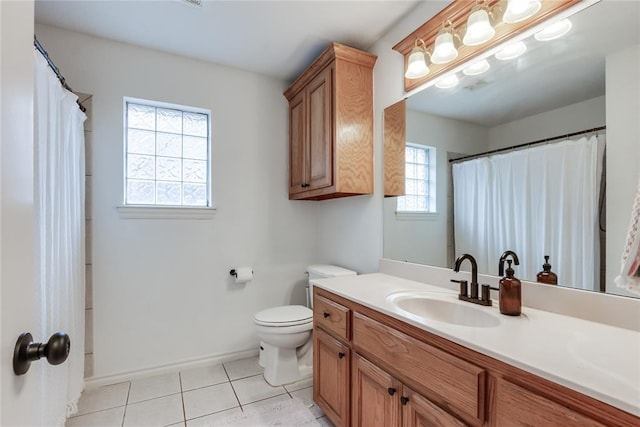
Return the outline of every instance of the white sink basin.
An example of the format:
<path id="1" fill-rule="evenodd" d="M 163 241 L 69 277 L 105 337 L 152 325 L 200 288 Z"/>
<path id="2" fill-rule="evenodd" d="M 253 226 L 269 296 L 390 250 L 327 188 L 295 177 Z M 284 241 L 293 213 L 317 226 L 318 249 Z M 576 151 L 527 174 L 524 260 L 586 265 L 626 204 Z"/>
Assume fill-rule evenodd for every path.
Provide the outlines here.
<path id="1" fill-rule="evenodd" d="M 476 307 L 470 303 L 458 300 L 455 295 L 441 293 L 411 292 L 399 292 L 388 295 L 387 300 L 405 315 L 418 320 L 424 319 L 461 326 L 476 327 L 497 327 L 500 323 L 500 318 L 495 314 L 489 311 L 490 309 L 480 306 Z"/>

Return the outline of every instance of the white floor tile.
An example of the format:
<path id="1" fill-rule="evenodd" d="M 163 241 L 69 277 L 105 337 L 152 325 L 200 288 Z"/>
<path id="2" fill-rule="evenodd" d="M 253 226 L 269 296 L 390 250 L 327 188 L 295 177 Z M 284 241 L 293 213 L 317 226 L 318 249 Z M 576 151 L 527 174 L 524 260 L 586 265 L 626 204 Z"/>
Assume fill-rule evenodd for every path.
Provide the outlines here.
<path id="1" fill-rule="evenodd" d="M 239 406 L 236 408 L 230 409 L 206 416 L 197 418 L 190 420 L 186 422 L 187 427 L 213 427 L 222 423 L 232 417 L 239 416 L 243 413 Z"/>
<path id="2" fill-rule="evenodd" d="M 250 358 L 242 359 L 230 362 L 225 362 L 224 366 L 231 381 L 259 374 L 262 374 L 264 370 L 258 363 L 259 358 L 257 356 Z"/>
<path id="3" fill-rule="evenodd" d="M 65 424 L 66 427 L 121 427 L 122 425 L 125 410 L 125 406 L 115 408 L 101 411 L 79 416 L 68 419 Z"/>
<path id="4" fill-rule="evenodd" d="M 183 393 L 185 414 L 187 420 L 240 406 L 238 401 L 230 384 L 228 383 L 221 384 L 189 391 Z"/>
<path id="5" fill-rule="evenodd" d="M 249 410 L 252 408 L 254 408 L 275 403 L 282 401 L 286 401 L 291 399 L 290 395 L 286 393 L 277 396 L 258 401 L 250 404 L 244 405 L 242 406 L 243 411 Z"/>
<path id="6" fill-rule="evenodd" d="M 310 387 L 313 385 L 313 379 L 314 378 L 311 377 L 298 381 L 294 383 L 284 385 L 285 389 L 289 392 L 290 392 Z"/>
<path id="7" fill-rule="evenodd" d="M 323 427 L 334 427 L 333 423 L 325 416 L 317 419 L 318 423 Z"/>
<path id="8" fill-rule="evenodd" d="M 313 398 L 313 387 L 309 387 L 307 388 L 291 392 L 291 396 L 299 398 L 311 411 L 317 419 L 318 418 L 324 416 L 323 411 L 314 403 Z"/>
<path id="9" fill-rule="evenodd" d="M 286 393 L 286 391 L 283 386 L 275 387 L 268 384 L 264 379 L 262 375 L 258 375 L 233 381 L 232 380 L 232 385 L 236 393 L 241 404 L 243 405 L 251 403 L 271 397 Z"/>
<path id="10" fill-rule="evenodd" d="M 128 402 L 129 404 L 134 403 L 178 393 L 180 393 L 180 382 L 178 373 L 171 373 L 131 381 L 131 389 Z"/>
<path id="11" fill-rule="evenodd" d="M 180 372 L 182 386 L 182 390 L 186 391 L 194 389 L 227 382 L 228 378 L 222 365 L 218 363 L 218 365 L 207 366 L 183 371 Z"/>
<path id="12" fill-rule="evenodd" d="M 166 426 L 184 421 L 184 417 L 182 403 L 182 398 L 180 394 L 177 394 L 127 405 L 124 420 L 124 427 L 151 427 Z"/>
<path id="13" fill-rule="evenodd" d="M 124 382 L 126 383 L 121 383 L 83 391 L 78 403 L 78 413 L 73 416 L 81 415 L 107 409 L 123 406 L 127 403 L 127 397 L 129 392 L 130 382 Z"/>

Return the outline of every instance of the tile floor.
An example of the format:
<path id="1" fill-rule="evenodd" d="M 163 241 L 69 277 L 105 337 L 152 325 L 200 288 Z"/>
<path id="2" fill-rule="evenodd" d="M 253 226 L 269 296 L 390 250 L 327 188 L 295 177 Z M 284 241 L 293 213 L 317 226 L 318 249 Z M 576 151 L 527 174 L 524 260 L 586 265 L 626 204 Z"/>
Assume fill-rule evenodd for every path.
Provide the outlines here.
<path id="1" fill-rule="evenodd" d="M 121 427 L 172 426 L 195 427 L 208 426 L 235 414 L 252 405 L 261 405 L 295 397 L 307 404 L 322 426 L 333 426 L 312 400 L 312 379 L 280 387 L 271 387 L 262 376 L 263 369 L 258 364 L 258 358 L 254 357 L 221 364 L 150 377 L 84 391 L 79 401 L 77 414 L 67 420 L 66 427 L 95 426 L 106 427 L 117 426 Z"/>

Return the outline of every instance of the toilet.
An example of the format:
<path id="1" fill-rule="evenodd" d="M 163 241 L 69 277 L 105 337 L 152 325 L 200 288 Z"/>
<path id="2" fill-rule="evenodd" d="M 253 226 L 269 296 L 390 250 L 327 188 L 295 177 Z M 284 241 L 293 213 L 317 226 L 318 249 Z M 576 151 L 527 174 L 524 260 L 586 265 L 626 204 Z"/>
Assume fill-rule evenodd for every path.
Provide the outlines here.
<path id="1" fill-rule="evenodd" d="M 311 280 L 315 279 L 351 275 L 356 275 L 356 272 L 332 265 L 312 265 L 307 268 L 309 282 L 307 289 L 307 303 L 309 307 L 298 305 L 290 305 L 274 307 L 260 311 L 254 317 L 257 334 L 260 340 L 260 351 L 259 364 L 264 367 L 264 379 L 273 386 L 278 386 L 294 382 L 311 377 L 313 363 L 312 338 L 313 316 L 313 296 Z"/>

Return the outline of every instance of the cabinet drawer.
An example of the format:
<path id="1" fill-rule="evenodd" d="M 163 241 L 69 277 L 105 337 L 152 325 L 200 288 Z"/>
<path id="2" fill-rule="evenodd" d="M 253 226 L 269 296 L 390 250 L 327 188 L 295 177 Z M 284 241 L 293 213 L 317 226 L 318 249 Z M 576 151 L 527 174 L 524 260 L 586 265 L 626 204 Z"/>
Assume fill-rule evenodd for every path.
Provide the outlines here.
<path id="1" fill-rule="evenodd" d="M 599 427 L 603 424 L 528 390 L 504 380 L 498 380 L 490 426 L 548 426 L 579 427 Z"/>
<path id="2" fill-rule="evenodd" d="M 351 335 L 350 310 L 346 307 L 342 305 L 316 294 L 313 301 L 314 325 L 322 328 L 329 332 L 336 337 L 348 341 Z"/>
<path id="3" fill-rule="evenodd" d="M 398 377 L 412 388 L 444 407 L 482 422 L 484 418 L 486 379 L 485 371 L 478 367 L 358 313 L 353 313 L 353 345 L 356 351 L 372 356 L 381 367 Z"/>

